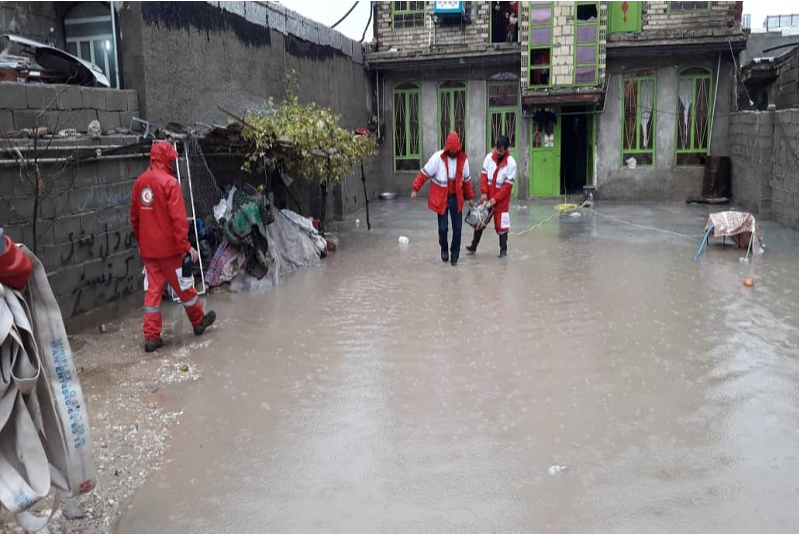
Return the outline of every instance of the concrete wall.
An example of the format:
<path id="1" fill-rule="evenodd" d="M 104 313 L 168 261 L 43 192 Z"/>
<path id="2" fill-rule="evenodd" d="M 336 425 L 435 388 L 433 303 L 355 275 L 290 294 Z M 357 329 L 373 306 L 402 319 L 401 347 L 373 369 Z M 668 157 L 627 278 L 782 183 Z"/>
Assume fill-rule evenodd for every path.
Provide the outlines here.
<path id="1" fill-rule="evenodd" d="M 469 156 L 470 174 L 475 179 L 479 177 L 483 159 L 489 150 L 487 146 L 487 85 L 489 77 L 502 72 L 516 72 L 517 64 L 507 64 L 459 69 L 431 69 L 385 73 L 385 79 L 381 74 L 381 105 L 385 120 L 385 140 L 380 150 L 379 171 L 384 177 L 384 185 L 387 190 L 398 192 L 403 195 L 410 194 L 412 183 L 419 170 L 395 173 L 393 165 L 394 136 L 393 103 L 393 88 L 397 83 L 412 82 L 421 85 L 422 149 L 422 166 L 435 151 L 442 149 L 438 141 L 438 86 L 442 81 L 458 80 L 466 82 L 467 100 L 467 145 L 465 149 Z M 517 191 L 527 192 L 528 162 L 528 125 L 519 114 L 517 118 L 519 122 L 517 143 L 518 151 Z M 429 188 L 425 187 L 421 194 L 426 195 Z"/>
<path id="2" fill-rule="evenodd" d="M 430 44 L 431 22 L 431 16 L 433 12 L 433 2 L 427 1 L 425 5 L 424 27 L 395 29 L 393 25 L 391 2 L 377 2 L 377 13 L 376 24 L 378 40 L 377 45 L 378 51 L 386 51 L 393 48 L 400 52 L 415 50 L 427 50 Z M 466 2 L 472 21 L 463 24 L 457 23 L 436 25 L 434 46 L 445 48 L 460 47 L 474 47 L 483 46 L 490 43 L 490 2 Z"/>
<path id="3" fill-rule="evenodd" d="M 679 70 L 690 67 L 704 67 L 713 71 L 713 84 L 717 78 L 718 57 L 708 56 L 687 56 L 681 57 L 641 60 L 608 60 L 609 81 L 604 110 L 598 117 L 597 144 L 598 163 L 597 170 L 597 194 L 600 198 L 624 200 L 683 200 L 701 195 L 703 167 L 676 166 L 677 91 Z M 656 161 L 654 166 L 629 169 L 621 163 L 622 123 L 621 115 L 623 107 L 622 74 L 637 69 L 655 69 L 657 73 L 656 128 Z M 715 156 L 730 156 L 728 140 L 729 117 L 732 107 L 732 63 L 722 57 L 715 109 L 716 114 L 712 124 L 711 153 Z"/>
<path id="4" fill-rule="evenodd" d="M 799 107 L 799 47 L 797 47 L 785 57 L 781 58 L 780 64 L 777 70 L 777 78 L 773 85 L 770 101 L 774 103 L 777 109 L 786 109 Z"/>
<path id="5" fill-rule="evenodd" d="M 38 255 L 43 262 L 65 319 L 69 321 L 89 311 L 99 310 L 97 317 L 101 317 L 104 307 L 141 290 L 141 265 L 128 219 L 133 182 L 149 163 L 148 159 L 134 156 L 130 158 L 88 162 L 68 166 L 65 172 L 59 171 L 63 164 L 42 164 L 41 218 L 37 221 Z M 29 182 L 20 178 L 20 168 L 12 166 L 0 166 L 0 220 L 7 234 L 16 241 L 33 248 L 33 211 L 34 201 Z M 117 144 L 136 141 L 130 138 L 105 139 L 104 144 Z M 60 152 L 69 152 L 69 143 L 60 143 Z"/>
<path id="6" fill-rule="evenodd" d="M 271 99 L 278 103 L 283 97 L 286 74 L 291 70 L 297 73 L 300 100 L 328 107 L 341 116 L 341 126 L 351 129 L 365 126 L 372 115 L 372 92 L 369 75 L 363 65 L 363 52 L 361 45 L 322 25 L 300 16 L 273 2 L 126 2 L 120 13 L 121 48 L 124 79 L 140 93 L 143 114 L 155 125 L 164 125 L 171 120 L 192 128 L 196 122 L 226 124 L 233 120 L 217 107 L 223 107 L 240 116 L 251 110 L 263 107 Z M 331 194 L 327 213 L 341 215 L 359 208 L 365 202 L 358 170 L 344 181 L 336 194 Z M 382 189 L 380 177 L 367 165 L 366 170 L 374 187 L 369 193 L 376 196 Z M 308 200 L 317 216 L 320 206 L 317 188 L 312 188 Z"/>
<path id="7" fill-rule="evenodd" d="M 21 84 L 3 81 L 0 85 L 0 134 L 45 126 L 52 132 L 73 128 L 80 132 L 86 132 L 91 121 L 98 119 L 104 132 L 121 126 L 126 128 L 130 126 L 131 119 L 139 114 L 139 106 L 137 92 L 129 89 L 124 91 L 63 85 Z"/>
<path id="8" fill-rule="evenodd" d="M 738 203 L 763 217 L 769 217 L 791 228 L 799 229 L 799 109 L 768 112 L 742 112 L 734 114 L 731 119 L 732 164 L 734 197 Z"/>
<path id="9" fill-rule="evenodd" d="M 314 101 L 342 115 L 346 127 L 364 125 L 370 116 L 371 96 L 368 76 L 362 65 L 362 51 L 360 45 L 321 25 L 287 11 L 276 3 L 243 2 L 126 2 L 120 14 L 123 71 L 129 86 L 139 90 L 145 115 L 151 122 L 162 125 L 172 120 L 190 126 L 197 122 L 229 122 L 230 118 L 218 109 L 218 104 L 238 114 L 263 106 L 270 97 L 278 101 L 283 97 L 285 75 L 291 68 L 298 73 L 301 101 Z"/>
<path id="10" fill-rule="evenodd" d="M 57 44 L 63 45 L 63 28 L 54 2 L 4 1 L 0 1 L 0 34 L 13 34 L 41 42 L 45 41 L 51 27 L 55 29 Z"/>

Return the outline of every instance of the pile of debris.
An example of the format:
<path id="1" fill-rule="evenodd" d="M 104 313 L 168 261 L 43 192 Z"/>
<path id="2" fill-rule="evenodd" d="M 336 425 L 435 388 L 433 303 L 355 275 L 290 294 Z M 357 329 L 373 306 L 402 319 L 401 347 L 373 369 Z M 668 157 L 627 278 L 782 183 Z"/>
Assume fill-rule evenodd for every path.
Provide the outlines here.
<path id="1" fill-rule="evenodd" d="M 253 289 L 255 285 L 276 285 L 281 277 L 300 268 L 318 266 L 323 258 L 336 249 L 338 240 L 332 235 L 324 236 L 313 226 L 313 221 L 289 210 L 279 210 L 273 207 L 267 197 L 259 193 L 246 183 L 228 187 L 227 195 L 215 206 L 212 219 L 198 226 L 199 243 L 195 245 L 193 235 L 190 240 L 201 254 L 203 264 L 208 266 L 203 278 L 208 287 L 214 288 L 239 279 L 233 290 Z M 263 280 L 261 284 L 254 283 Z"/>

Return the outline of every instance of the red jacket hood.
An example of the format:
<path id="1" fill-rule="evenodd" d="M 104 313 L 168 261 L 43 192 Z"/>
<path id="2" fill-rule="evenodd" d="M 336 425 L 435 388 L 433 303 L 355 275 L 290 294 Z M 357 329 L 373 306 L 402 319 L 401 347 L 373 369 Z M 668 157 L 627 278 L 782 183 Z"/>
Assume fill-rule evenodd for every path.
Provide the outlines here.
<path id="1" fill-rule="evenodd" d="M 170 143 L 163 141 L 154 143 L 151 149 L 151 166 L 155 169 L 170 173 L 172 169 L 172 163 L 177 160 L 178 155 L 174 147 Z"/>
<path id="2" fill-rule="evenodd" d="M 462 149 L 461 143 L 459 137 L 457 133 L 453 131 L 448 134 L 444 148 L 445 152 L 454 152 L 459 153 Z"/>

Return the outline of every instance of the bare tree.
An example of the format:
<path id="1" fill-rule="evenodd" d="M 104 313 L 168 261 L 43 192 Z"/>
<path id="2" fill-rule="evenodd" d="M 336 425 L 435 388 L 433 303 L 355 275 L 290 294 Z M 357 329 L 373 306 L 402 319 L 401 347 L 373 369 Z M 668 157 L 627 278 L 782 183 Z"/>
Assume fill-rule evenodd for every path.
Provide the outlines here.
<path id="1" fill-rule="evenodd" d="M 66 149 L 69 155 L 53 158 L 48 156 L 53 152 L 53 143 L 56 137 L 41 125 L 46 113 L 59 99 L 60 89 L 50 103 L 36 114 L 31 145 L 21 146 L 20 139 L 7 139 L 2 151 L 6 157 L 12 158 L 18 164 L 19 179 L 33 200 L 33 205 L 29 213 L 20 213 L 12 198 L 2 198 L 9 210 L 31 225 L 33 236 L 30 245 L 35 254 L 39 253 L 42 236 L 52 228 L 58 218 L 67 207 L 67 202 L 59 203 L 74 187 L 77 174 L 76 163 L 76 149 Z M 56 206 L 51 220 L 44 220 L 42 209 L 46 199 L 52 199 Z M 58 132 L 60 121 L 56 120 L 53 132 Z"/>

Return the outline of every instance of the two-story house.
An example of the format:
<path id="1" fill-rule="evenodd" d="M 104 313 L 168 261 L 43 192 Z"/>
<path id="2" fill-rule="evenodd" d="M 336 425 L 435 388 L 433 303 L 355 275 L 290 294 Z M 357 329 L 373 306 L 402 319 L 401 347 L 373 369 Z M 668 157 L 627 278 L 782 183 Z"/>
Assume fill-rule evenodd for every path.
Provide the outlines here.
<path id="1" fill-rule="evenodd" d="M 728 117 L 734 106 L 735 55 L 745 47 L 746 35 L 740 27 L 742 2 L 382 2 L 376 3 L 376 42 L 366 58 L 375 80 L 386 132 L 382 170 L 393 177 L 399 191 L 408 191 L 413 174 L 433 151 L 441 147 L 444 134 L 453 129 L 465 137 L 474 175 L 497 135 L 509 135 L 518 164 L 516 195 L 523 198 L 581 194 L 586 185 L 595 187 L 602 198 L 635 199 L 682 199 L 700 194 L 705 155 L 727 156 Z"/>

